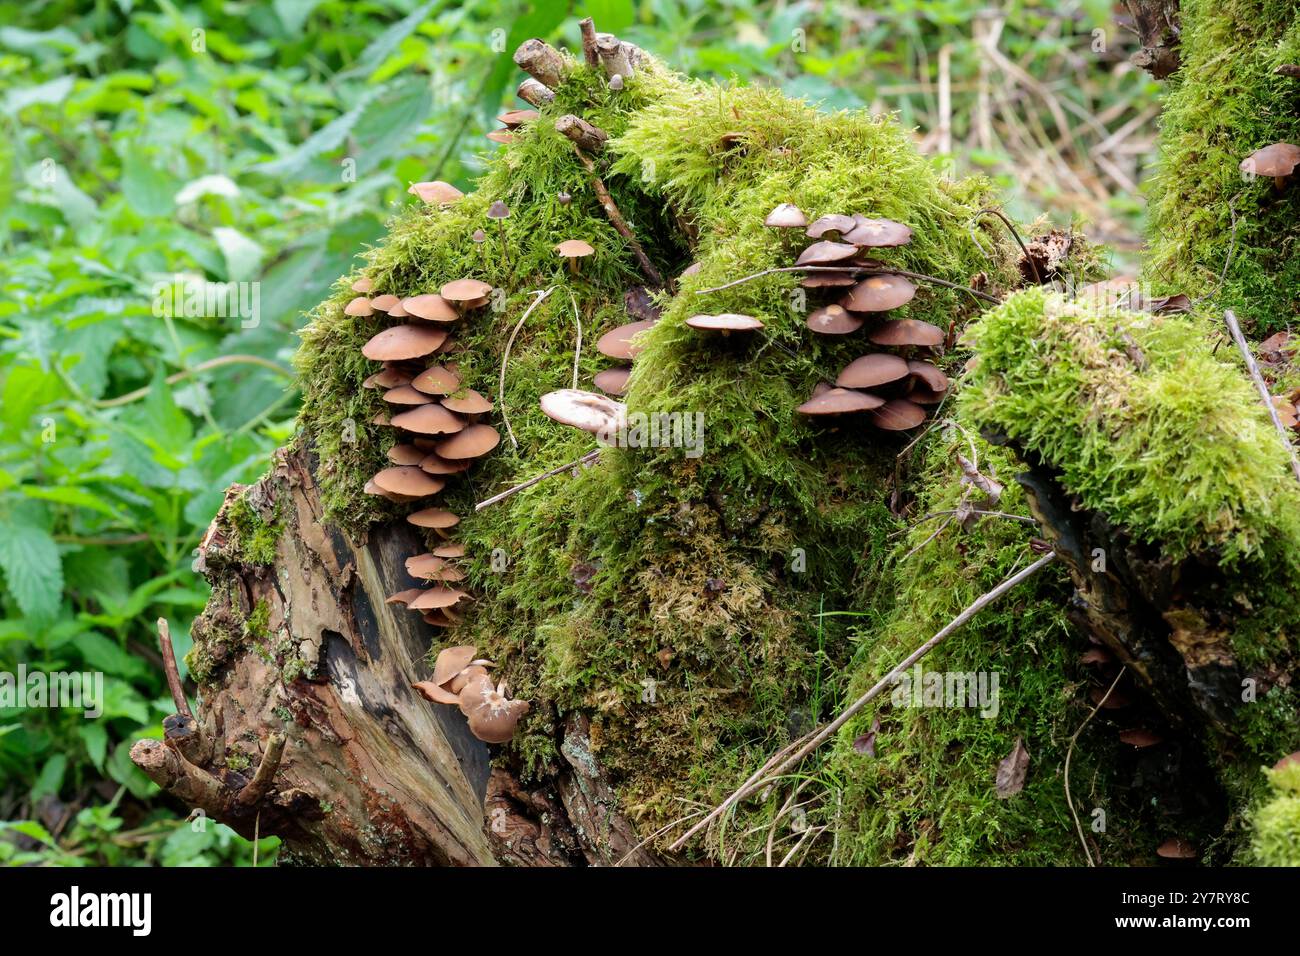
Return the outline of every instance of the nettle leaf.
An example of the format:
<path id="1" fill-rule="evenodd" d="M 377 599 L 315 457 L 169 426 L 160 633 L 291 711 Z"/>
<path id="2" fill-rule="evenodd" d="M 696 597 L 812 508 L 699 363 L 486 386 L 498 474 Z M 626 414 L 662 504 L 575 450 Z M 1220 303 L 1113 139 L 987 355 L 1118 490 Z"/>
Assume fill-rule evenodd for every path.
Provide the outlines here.
<path id="1" fill-rule="evenodd" d="M 213 236 L 225 260 L 227 281 L 235 282 L 252 280 L 258 275 L 264 255 L 263 247 L 234 228 L 226 227 L 215 227 L 213 231 Z"/>
<path id="2" fill-rule="evenodd" d="M 179 184 L 175 178 L 154 166 L 136 150 L 128 147 L 124 157 L 121 183 L 122 193 L 133 210 L 142 217 L 158 217 L 170 215 L 174 208 L 176 194 Z"/>
<path id="3" fill-rule="evenodd" d="M 102 773 L 107 752 L 108 738 L 107 730 L 101 723 L 88 721 L 81 724 L 78 731 L 79 735 L 94 766 Z"/>
<path id="4" fill-rule="evenodd" d="M 4 572 L 6 585 L 23 614 L 34 621 L 43 623 L 51 620 L 58 614 L 63 586 L 63 578 L 60 552 L 52 536 L 43 526 L 25 519 L 20 515 L 0 537 L 0 567 Z"/>

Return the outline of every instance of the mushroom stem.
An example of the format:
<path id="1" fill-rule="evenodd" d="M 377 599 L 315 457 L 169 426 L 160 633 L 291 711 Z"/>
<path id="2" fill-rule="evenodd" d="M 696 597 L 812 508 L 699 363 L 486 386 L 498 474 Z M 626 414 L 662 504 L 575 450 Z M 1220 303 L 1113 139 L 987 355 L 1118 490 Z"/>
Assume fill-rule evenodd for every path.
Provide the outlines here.
<path id="1" fill-rule="evenodd" d="M 623 218 L 615 202 L 597 173 L 594 162 L 575 144 L 575 152 L 580 160 L 591 176 L 591 185 L 614 229 L 627 240 L 643 273 L 653 286 L 660 288 L 666 286 L 663 278 L 647 255 L 630 227 Z"/>
<path id="2" fill-rule="evenodd" d="M 502 260 L 503 270 L 508 270 L 508 257 L 504 219 L 498 221 L 502 252 Z"/>
<path id="3" fill-rule="evenodd" d="M 555 128 L 581 148 L 591 152 L 599 152 L 604 149 L 608 136 L 603 130 L 572 114 L 566 114 L 555 120 Z"/>
<path id="4" fill-rule="evenodd" d="M 562 83 L 568 71 L 569 64 L 561 53 L 539 38 L 533 38 L 525 41 L 518 47 L 513 57 L 515 63 L 527 73 L 545 86 L 554 89 Z"/>

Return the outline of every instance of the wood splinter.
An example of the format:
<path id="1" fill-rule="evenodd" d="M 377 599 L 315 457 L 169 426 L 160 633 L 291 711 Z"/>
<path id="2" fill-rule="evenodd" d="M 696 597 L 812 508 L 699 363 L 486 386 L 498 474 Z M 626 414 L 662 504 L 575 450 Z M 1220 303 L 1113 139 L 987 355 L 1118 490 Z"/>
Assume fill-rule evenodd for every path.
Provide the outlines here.
<path id="1" fill-rule="evenodd" d="M 279 767 L 286 741 L 285 735 L 273 732 L 268 738 L 266 748 L 253 779 L 241 789 L 236 798 L 236 803 L 241 806 L 249 807 L 261 801 L 269 791 Z"/>
<path id="2" fill-rule="evenodd" d="M 597 45 L 597 35 L 592 17 L 588 17 L 579 21 L 584 57 L 588 65 L 594 67 L 600 65 L 600 60 Z"/>

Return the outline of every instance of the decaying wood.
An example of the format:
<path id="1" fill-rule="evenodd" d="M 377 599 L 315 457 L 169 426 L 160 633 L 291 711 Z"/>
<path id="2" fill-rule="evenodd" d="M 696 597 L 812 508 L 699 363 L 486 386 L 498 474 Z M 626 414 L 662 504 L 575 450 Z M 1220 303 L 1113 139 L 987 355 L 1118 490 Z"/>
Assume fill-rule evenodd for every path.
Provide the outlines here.
<path id="1" fill-rule="evenodd" d="M 587 152 L 598 152 L 603 150 L 609 136 L 602 130 L 578 116 L 571 114 L 566 114 L 556 119 L 555 124 L 556 130 Z"/>
<path id="2" fill-rule="evenodd" d="M 596 50 L 602 67 L 608 77 L 620 76 L 627 80 L 633 76 L 637 52 L 637 48 L 620 40 L 612 34 L 601 33 L 596 35 Z"/>
<path id="3" fill-rule="evenodd" d="M 1130 58 L 1134 64 L 1150 73 L 1156 79 L 1165 79 L 1180 67 L 1180 53 L 1179 0 L 1124 0 L 1124 5 L 1132 18 L 1142 48 Z"/>
<path id="4" fill-rule="evenodd" d="M 517 88 L 517 96 L 534 107 L 541 108 L 555 99 L 555 92 L 531 77 L 524 80 Z"/>
<path id="5" fill-rule="evenodd" d="M 431 705 L 410 686 L 429 675 L 427 657 L 433 632 L 417 615 L 385 603 L 385 596 L 415 584 L 405 571 L 404 559 L 424 549 L 415 529 L 403 521 L 380 526 L 363 545 L 324 523 L 310 457 L 305 452 L 280 450 L 270 473 L 253 487 L 233 486 L 199 557 L 213 585 L 213 596 L 193 628 L 197 651 L 210 657 L 195 717 L 180 713 L 165 720 L 165 739 L 137 742 L 131 757 L 152 780 L 179 799 L 251 839 L 255 830 L 283 838 L 282 860 L 296 863 L 360 865 L 559 865 L 598 862 L 625 849 L 623 834 L 632 830 L 608 805 L 607 829 L 592 828 L 596 815 L 586 803 L 560 794 L 609 792 L 595 763 L 561 766 L 548 786 L 556 796 L 519 801 L 524 789 L 500 767 L 491 790 L 488 747 L 472 736 L 458 709 Z M 271 566 L 249 565 L 233 550 L 229 503 L 238 497 L 282 530 Z M 258 607 L 265 612 L 265 632 L 249 633 L 248 621 Z M 489 809 L 511 810 L 495 818 L 513 837 L 494 831 Z M 584 745 L 561 738 L 557 743 L 565 754 Z M 568 805 L 583 816 L 582 829 L 569 822 Z M 500 801 L 514 793 L 509 809 Z"/>
<path id="6" fill-rule="evenodd" d="M 533 38 L 523 42 L 517 49 L 514 55 L 514 61 L 518 66 L 544 86 L 555 89 L 562 83 L 569 70 L 569 62 L 564 55 L 542 40 Z"/>
<path id="7" fill-rule="evenodd" d="M 590 66 L 598 66 L 600 62 L 597 46 L 597 36 L 592 17 L 580 19 L 579 24 L 582 40 L 582 46 L 586 63 Z"/>

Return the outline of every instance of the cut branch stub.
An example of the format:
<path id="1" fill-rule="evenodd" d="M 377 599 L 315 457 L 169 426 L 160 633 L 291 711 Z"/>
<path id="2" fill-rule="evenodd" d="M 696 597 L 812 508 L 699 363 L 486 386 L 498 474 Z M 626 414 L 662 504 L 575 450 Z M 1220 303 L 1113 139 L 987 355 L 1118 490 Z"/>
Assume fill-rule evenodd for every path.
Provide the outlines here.
<path id="1" fill-rule="evenodd" d="M 550 88 L 530 77 L 521 82 L 517 89 L 517 96 L 531 105 L 540 109 L 555 100 L 555 93 Z"/>
<path id="2" fill-rule="evenodd" d="M 596 37 L 596 51 L 601 65 L 608 77 L 620 76 L 629 80 L 633 75 L 638 51 L 635 46 L 622 42 L 615 35 L 600 32 Z"/>
<path id="3" fill-rule="evenodd" d="M 598 152 L 604 149 L 608 136 L 604 131 L 573 114 L 565 114 L 555 120 L 555 129 L 561 133 L 587 152 Z"/>
<path id="4" fill-rule="evenodd" d="M 565 56 L 541 39 L 533 38 L 523 42 L 517 49 L 513 58 L 517 65 L 544 86 L 554 89 L 560 85 L 569 72 L 569 63 Z"/>

